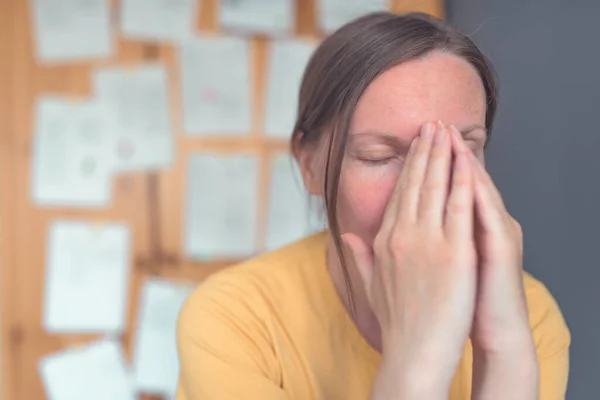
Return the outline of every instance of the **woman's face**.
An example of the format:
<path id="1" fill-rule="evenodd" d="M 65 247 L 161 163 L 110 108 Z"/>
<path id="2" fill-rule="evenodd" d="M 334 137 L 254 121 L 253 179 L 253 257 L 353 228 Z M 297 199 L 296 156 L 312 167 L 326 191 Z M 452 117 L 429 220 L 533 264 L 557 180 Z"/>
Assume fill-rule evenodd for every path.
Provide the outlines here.
<path id="1" fill-rule="evenodd" d="M 446 125 L 453 124 L 462 132 L 467 144 L 482 161 L 486 135 L 485 128 L 485 93 L 481 80 L 473 67 L 465 61 L 455 56 L 438 51 L 430 54 L 424 58 L 403 63 L 388 70 L 373 81 L 365 91 L 357 106 L 351 122 L 347 147 L 341 174 L 337 207 L 341 232 L 353 232 L 371 245 L 379 229 L 386 207 L 399 177 L 409 145 L 425 122 L 441 120 Z"/>

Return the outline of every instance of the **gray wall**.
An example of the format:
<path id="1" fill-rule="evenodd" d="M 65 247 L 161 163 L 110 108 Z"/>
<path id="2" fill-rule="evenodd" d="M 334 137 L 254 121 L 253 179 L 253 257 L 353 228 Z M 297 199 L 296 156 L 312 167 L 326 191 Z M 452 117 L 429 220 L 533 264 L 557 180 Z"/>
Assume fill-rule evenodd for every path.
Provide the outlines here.
<path id="1" fill-rule="evenodd" d="M 575 400 L 596 399 L 600 390 L 600 204 L 600 34 L 597 27 L 600 15 L 600 0 L 447 0 L 447 16 L 453 23 L 471 36 L 494 62 L 500 77 L 500 108 L 496 126 L 488 152 L 488 166 L 512 213 L 522 223 L 525 234 L 525 267 L 545 283 L 558 300 L 572 333 L 571 372 L 567 398 Z"/>

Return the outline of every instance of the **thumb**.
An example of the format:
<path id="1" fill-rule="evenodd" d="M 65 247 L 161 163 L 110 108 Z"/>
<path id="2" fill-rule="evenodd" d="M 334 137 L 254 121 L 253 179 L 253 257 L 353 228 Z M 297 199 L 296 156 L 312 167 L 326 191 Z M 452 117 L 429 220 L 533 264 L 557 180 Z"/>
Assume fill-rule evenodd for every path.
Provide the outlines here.
<path id="1" fill-rule="evenodd" d="M 353 259 L 353 261 L 361 277 L 368 296 L 370 297 L 370 292 L 373 268 L 373 251 L 360 237 L 352 233 L 346 233 L 341 236 L 342 240 L 349 251 Z"/>

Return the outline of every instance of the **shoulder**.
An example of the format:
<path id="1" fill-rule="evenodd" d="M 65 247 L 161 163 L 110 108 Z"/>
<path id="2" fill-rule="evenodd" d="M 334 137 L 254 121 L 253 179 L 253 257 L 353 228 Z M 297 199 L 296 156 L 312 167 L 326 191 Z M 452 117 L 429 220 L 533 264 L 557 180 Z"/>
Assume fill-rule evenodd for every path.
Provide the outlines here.
<path id="1" fill-rule="evenodd" d="M 570 344 L 571 338 L 570 332 L 559 306 L 556 300 L 545 285 L 528 272 L 524 272 L 523 275 L 525 292 L 527 301 L 530 325 L 538 351 L 544 353 L 539 356 L 551 356 L 568 348 Z"/>
<path id="2" fill-rule="evenodd" d="M 228 297 L 255 295 L 261 296 L 270 295 L 263 290 L 284 286 L 298 284 L 297 278 L 304 275 L 309 279 L 315 264 L 325 263 L 326 232 L 319 232 L 274 251 L 268 252 L 215 273 L 207 278 L 199 285 L 190 297 L 189 303 L 200 301 L 205 298 L 220 297 Z"/>
<path id="3" fill-rule="evenodd" d="M 324 255 L 326 232 L 320 232 L 277 250 L 263 254 L 234 266 L 226 268 L 208 277 L 190 294 L 183 307 L 179 317 L 179 325 L 182 330 L 195 329 L 201 318 L 209 318 L 213 320 L 218 316 L 225 321 L 235 321 L 239 324 L 254 324 L 269 317 L 272 313 L 275 305 L 296 299 L 300 292 L 308 290 L 311 286 L 312 272 L 316 263 L 324 262 Z"/>
<path id="4" fill-rule="evenodd" d="M 293 289 L 298 286 L 303 287 L 302 276 L 310 276 L 311 263 L 319 256 L 323 234 L 317 234 L 276 251 L 267 253 L 214 274 L 199 285 L 186 300 L 179 314 L 176 333 L 178 354 L 180 362 L 180 390 L 190 398 L 240 398 L 249 393 L 261 393 L 261 398 L 282 398 L 281 386 L 282 370 L 274 342 L 273 327 L 276 323 L 277 314 L 283 307 L 289 309 L 293 301 Z M 236 385 L 232 386 L 230 379 L 235 375 Z"/>

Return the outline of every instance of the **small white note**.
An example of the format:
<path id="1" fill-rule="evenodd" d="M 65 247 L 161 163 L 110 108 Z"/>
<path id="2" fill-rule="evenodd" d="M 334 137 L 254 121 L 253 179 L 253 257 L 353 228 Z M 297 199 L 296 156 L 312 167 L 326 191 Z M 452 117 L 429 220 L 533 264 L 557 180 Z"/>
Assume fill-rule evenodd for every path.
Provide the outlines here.
<path id="1" fill-rule="evenodd" d="M 70 101 L 56 97 L 44 97 L 37 100 L 35 126 L 32 177 L 32 196 L 35 203 L 41 206 L 66 206 L 76 208 L 88 207 L 93 208 L 109 205 L 111 194 L 111 180 L 115 165 L 115 120 L 110 110 L 98 102 Z"/>
<path id="2" fill-rule="evenodd" d="M 93 58 L 103 58 L 112 54 L 114 45 L 110 25 L 110 0 L 29 0 L 31 5 L 37 58 L 42 63 L 54 64 Z"/>
<path id="3" fill-rule="evenodd" d="M 315 209 L 319 199 L 309 195 L 304 186 L 296 161 L 288 153 L 274 154 L 271 158 L 271 166 L 268 207 L 266 246 L 266 250 L 273 250 L 295 241 L 324 228 L 317 209 Z"/>
<path id="4" fill-rule="evenodd" d="M 121 7 L 121 29 L 123 36 L 133 39 L 172 42 L 177 43 L 193 36 L 197 4 L 197 0 L 123 0 Z"/>
<path id="5" fill-rule="evenodd" d="M 372 12 L 385 11 L 389 11 L 389 0 L 318 0 L 318 16 L 319 24 L 325 32 L 330 33 L 359 17 Z"/>
<path id="6" fill-rule="evenodd" d="M 179 362 L 176 343 L 176 335 L 177 321 L 180 310 L 186 298 L 193 289 L 193 285 L 180 284 L 158 279 L 150 279 L 144 283 L 142 290 L 138 323 L 134 347 L 134 373 L 136 389 L 141 392 L 170 397 L 175 397 L 179 373 Z"/>
<path id="7" fill-rule="evenodd" d="M 119 136 L 117 147 L 117 169 L 121 171 L 136 171 L 161 169 L 170 166 L 173 160 L 174 142 L 172 134 L 168 93 L 168 80 L 166 68 L 159 64 L 149 64 L 132 68 L 109 68 L 97 70 L 94 76 L 95 91 L 98 99 L 109 107 L 114 113 L 118 127 L 117 132 Z"/>
<path id="8" fill-rule="evenodd" d="M 183 100 L 184 128 L 188 135 L 211 134 L 248 134 L 251 128 L 251 95 L 249 45 L 247 40 L 233 37 L 203 37 L 187 41 L 181 50 L 181 84 Z"/>
<path id="9" fill-rule="evenodd" d="M 290 138 L 293 130 L 298 111 L 299 92 L 304 71 L 316 47 L 314 44 L 298 40 L 273 41 L 270 50 L 265 125 L 264 129 L 267 135 Z"/>
<path id="10" fill-rule="evenodd" d="M 224 28 L 247 33 L 262 33 L 274 35 L 288 35 L 293 33 L 295 20 L 295 3 L 291 0 L 221 0 L 219 17 L 221 24 Z"/>
<path id="11" fill-rule="evenodd" d="M 129 261 L 130 232 L 125 224 L 113 223 L 97 226 L 91 223 L 76 221 L 55 221 L 50 227 L 47 253 L 44 325 L 47 332 L 60 333 L 90 333 L 94 332 L 119 333 L 125 329 L 126 321 L 127 298 L 130 272 Z"/>
<path id="12" fill-rule="evenodd" d="M 65 350 L 41 358 L 39 362 L 39 371 L 46 394 L 49 400 L 137 400 L 133 386 L 131 376 L 126 366 L 122 348 L 116 340 L 104 339 L 84 346 Z"/>
<path id="13" fill-rule="evenodd" d="M 258 165 L 257 158 L 251 154 L 217 155 L 207 154 L 195 154 L 190 158 L 188 174 L 186 253 L 189 257 L 198 259 L 247 257 L 255 254 L 258 194 Z"/>

